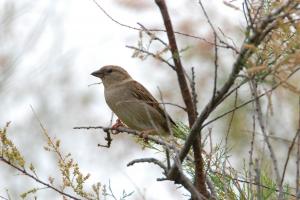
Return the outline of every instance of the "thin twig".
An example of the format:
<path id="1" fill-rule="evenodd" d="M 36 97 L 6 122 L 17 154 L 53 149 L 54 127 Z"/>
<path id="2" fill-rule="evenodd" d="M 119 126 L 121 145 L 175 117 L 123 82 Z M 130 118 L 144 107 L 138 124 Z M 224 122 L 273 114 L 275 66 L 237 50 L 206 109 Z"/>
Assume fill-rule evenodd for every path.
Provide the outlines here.
<path id="1" fill-rule="evenodd" d="M 252 133 L 250 145 L 249 156 L 249 176 L 251 183 L 249 186 L 251 188 L 249 189 L 250 193 L 253 193 L 254 192 L 253 188 L 252 179 L 252 169 L 254 164 L 253 159 L 254 145 L 255 141 L 255 137 L 256 123 L 255 115 L 253 112 L 252 121 Z M 253 194 L 252 196 L 251 194 L 251 200 L 254 198 Z M 254 109 L 254 102 L 253 104 L 252 103 Z"/>
<path id="2" fill-rule="evenodd" d="M 163 169 L 164 173 L 164 175 L 166 175 L 168 170 L 168 168 L 160 161 L 154 158 L 140 158 L 142 159 L 137 159 L 130 161 L 127 165 L 128 167 L 133 165 L 137 163 L 142 163 L 146 162 L 148 163 L 152 163 L 159 166 L 159 167 Z"/>
<path id="3" fill-rule="evenodd" d="M 109 190 L 110 194 L 109 194 L 114 200 L 118 200 L 114 194 L 112 189 L 110 179 L 109 182 L 109 188 L 108 186 Z"/>
<path id="4" fill-rule="evenodd" d="M 143 25 L 141 23 L 137 23 L 143 30 L 144 31 L 148 34 L 149 37 L 160 42 L 161 43 L 166 47 L 169 48 L 169 45 L 161 39 L 154 34 L 150 32 L 152 31 L 148 31 L 150 30 L 148 29 Z"/>
<path id="5" fill-rule="evenodd" d="M 107 142 L 107 144 L 105 145 L 98 144 L 99 147 L 103 147 L 110 148 L 112 140 L 111 135 L 109 134 L 111 134 L 110 130 L 106 130 L 108 129 L 104 130 L 105 133 L 106 131 L 107 136 L 104 138 Z"/>
<path id="6" fill-rule="evenodd" d="M 15 165 L 8 160 L 1 156 L 0 155 L 0 160 L 6 164 L 10 166 L 28 177 L 41 184 L 48 188 L 52 189 L 53 190 L 66 197 L 68 197 L 75 200 L 80 200 L 80 199 L 64 192 L 57 188 L 56 188 L 49 184 L 37 178 L 33 175 L 28 172 L 23 168 L 21 168 Z"/>
<path id="7" fill-rule="evenodd" d="M 268 90 L 263 93 L 259 94 L 257 97 L 253 97 L 253 98 L 241 104 L 230 110 L 225 112 L 222 114 L 203 124 L 201 128 L 202 129 L 208 125 L 221 118 L 235 111 L 236 110 L 241 108 L 249 104 L 250 103 L 255 101 L 255 100 L 260 98 L 277 89 L 280 85 L 284 83 L 284 81 L 280 81 L 279 83 L 275 84 L 272 88 Z M 300 70 L 300 68 L 298 68 L 289 74 L 289 75 L 285 81 L 286 81 L 293 76 L 296 72 Z M 240 87 L 236 87 L 237 90 Z M 231 90 L 234 91 L 236 90 Z M 243 83 L 244 85 L 244 82 Z"/>
<path id="8" fill-rule="evenodd" d="M 203 14 L 204 14 L 207 21 L 210 26 L 210 28 L 211 28 L 213 32 L 215 37 L 219 39 L 219 36 L 218 36 L 216 31 L 207 13 L 203 5 L 201 0 L 198 1 L 198 2 L 202 10 Z M 216 39 L 214 40 L 216 41 Z M 216 42 L 214 43 L 216 44 Z"/>
<path id="9" fill-rule="evenodd" d="M 295 144 L 296 140 L 300 134 L 300 128 L 298 128 L 296 133 L 294 137 L 290 146 L 289 147 L 287 156 L 284 166 L 282 175 L 280 184 L 281 184 L 282 187 L 283 183 L 284 180 L 287 167 L 290 157 L 292 151 Z"/>
<path id="10" fill-rule="evenodd" d="M 109 123 L 108 127 L 109 126 L 112 126 L 114 117 L 114 112 L 111 112 L 111 117 Z"/>
<path id="11" fill-rule="evenodd" d="M 214 43 L 215 48 L 217 48 L 220 46 L 217 43 L 217 38 L 220 42 L 220 43 L 224 44 L 225 47 L 231 49 L 236 53 L 238 54 L 239 53 L 236 49 L 236 48 L 226 42 L 222 40 L 221 39 L 218 35 L 217 32 L 214 27 L 204 7 L 201 1 L 201 0 L 198 1 L 198 2 L 201 8 L 203 13 L 204 13 L 205 17 L 213 32 L 215 38 Z"/>
<path id="12" fill-rule="evenodd" d="M 172 127 L 170 119 L 171 119 L 168 114 L 166 110 L 165 104 L 163 104 L 163 109 L 167 123 L 169 133 L 170 133 L 172 145 L 176 146 L 175 141 L 175 139 L 173 131 L 173 127 Z M 170 153 L 169 148 L 165 148 L 166 152 L 167 168 L 168 169 L 170 169 Z M 161 91 L 158 86 L 158 89 L 160 96 L 161 101 L 164 102 L 163 96 Z M 177 156 L 178 152 L 176 151 L 174 151 L 176 156 Z"/>
<path id="13" fill-rule="evenodd" d="M 277 159 L 272 146 L 269 139 L 268 135 L 263 119 L 262 113 L 261 106 L 260 102 L 258 98 L 256 98 L 255 102 L 257 117 L 260 127 L 264 137 L 264 140 L 268 148 L 273 165 L 276 177 L 276 181 L 279 188 L 279 194 L 278 198 L 280 199 L 283 199 L 283 188 L 282 186 L 279 172 Z M 251 90 L 254 97 L 257 97 L 258 95 L 257 90 L 257 86 L 255 81 L 251 81 Z"/>
<path id="14" fill-rule="evenodd" d="M 257 199 L 260 200 L 262 199 L 262 190 L 261 188 L 262 186 L 260 182 L 261 182 L 260 177 L 261 177 L 261 173 L 258 159 L 255 159 L 255 165 L 254 169 L 255 173 L 255 182 L 257 193 L 256 191 L 257 197 Z"/>
<path id="15" fill-rule="evenodd" d="M 250 57 L 254 52 L 252 48 L 249 48 L 249 45 L 254 47 L 258 46 L 270 31 L 275 27 L 273 24 L 269 24 L 271 17 L 275 21 L 282 11 L 286 8 L 287 4 L 285 3 L 280 7 L 273 12 L 270 13 L 266 18 L 262 19 L 258 25 L 258 30 L 266 30 L 261 32 L 255 32 L 246 38 L 245 39 L 239 54 L 234 64 L 233 65 L 232 70 L 228 78 L 224 84 L 221 88 L 217 93 L 214 99 L 210 100 L 201 113 L 193 125 L 184 145 L 179 153 L 179 157 L 182 162 L 188 154 L 189 151 L 197 136 L 198 136 L 204 122 L 208 117 L 214 110 L 222 101 L 222 99 L 227 93 L 234 83 L 237 77 L 245 63 Z M 175 167 L 173 166 L 170 171 L 170 175 L 174 175 L 176 171 Z"/>
<path id="16" fill-rule="evenodd" d="M 215 46 L 215 52 L 214 67 L 214 79 L 213 94 L 212 99 L 214 99 L 216 94 L 217 88 L 218 71 L 218 48 L 219 47 Z M 214 40 L 216 44 L 217 42 L 217 35 L 214 31 Z"/>
<path id="17" fill-rule="evenodd" d="M 88 87 L 95 85 L 98 85 L 99 83 L 99 85 L 103 83 L 101 82 L 97 83 L 93 83 L 88 85 Z"/>
<path id="18" fill-rule="evenodd" d="M 296 195 L 297 195 L 296 199 L 299 200 L 300 198 L 300 191 L 299 187 L 300 183 L 300 134 L 298 134 L 298 139 L 297 137 L 298 141 L 296 157 Z M 300 130 L 300 113 L 299 113 L 298 126 L 298 130 Z M 299 106 L 299 110 L 300 112 L 300 96 L 297 98 L 299 98 L 298 102 Z"/>
<path id="19" fill-rule="evenodd" d="M 125 27 L 131 29 L 140 31 L 141 29 L 125 24 L 122 23 L 115 19 L 109 14 L 108 13 L 96 0 L 92 0 L 99 9 L 111 20 L 117 24 L 123 27 Z"/>
<path id="20" fill-rule="evenodd" d="M 164 140 L 151 135 L 146 135 L 139 131 L 138 131 L 124 127 L 120 127 L 114 128 L 110 127 L 98 126 L 80 126 L 76 127 L 73 127 L 73 129 L 87 129 L 85 130 L 93 129 L 101 129 L 105 131 L 116 131 L 120 133 L 126 133 L 130 134 L 143 138 L 147 140 L 149 140 L 159 145 L 161 145 L 174 150 L 178 151 L 178 149 L 173 145 L 165 141 Z"/>
<path id="21" fill-rule="evenodd" d="M 92 0 L 99 9 L 111 20 L 115 23 L 123 27 L 133 30 L 139 31 L 143 31 L 143 28 L 139 28 L 128 25 L 120 22 L 114 18 L 109 14 L 108 13 L 96 0 Z M 175 34 L 191 38 L 195 39 L 200 40 L 211 45 L 216 45 L 212 42 L 207 40 L 207 39 L 197 36 L 186 33 L 181 32 L 177 31 L 174 31 Z M 166 30 L 160 29 L 146 29 L 150 32 L 167 32 Z M 218 45 L 218 47 L 227 49 L 231 47 L 224 45 Z M 139 22 L 138 24 L 140 25 Z"/>
<path id="22" fill-rule="evenodd" d="M 157 59 L 162 62 L 168 65 L 169 66 L 174 70 L 176 70 L 175 66 L 170 63 L 166 60 L 160 56 L 151 52 L 150 52 L 146 50 L 141 49 L 133 46 L 126 45 L 127 48 L 133 49 L 140 52 L 144 53 L 153 57 L 153 58 Z"/>
<path id="23" fill-rule="evenodd" d="M 229 121 L 228 128 L 226 133 L 225 142 L 225 148 L 227 148 L 229 135 L 233 121 L 235 115 L 235 111 L 236 111 L 235 109 L 232 113 L 232 114 Z M 237 104 L 238 95 L 238 91 L 237 89 L 235 94 L 234 101 L 234 108 L 236 108 Z"/>
<path id="24" fill-rule="evenodd" d="M 196 84 L 196 80 L 194 79 L 196 79 L 194 67 L 191 68 L 192 76 L 192 81 L 190 83 L 191 90 L 193 99 L 193 104 L 196 112 L 196 116 L 198 116 L 197 107 L 198 100 L 197 99 Z"/>

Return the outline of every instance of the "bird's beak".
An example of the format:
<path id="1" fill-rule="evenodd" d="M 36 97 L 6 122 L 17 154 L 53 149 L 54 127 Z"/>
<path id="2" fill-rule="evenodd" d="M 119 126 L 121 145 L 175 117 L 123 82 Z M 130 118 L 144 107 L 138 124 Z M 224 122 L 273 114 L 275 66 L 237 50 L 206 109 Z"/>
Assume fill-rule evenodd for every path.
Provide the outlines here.
<path id="1" fill-rule="evenodd" d="M 101 72 L 98 70 L 93 72 L 92 71 L 91 75 L 102 79 L 104 76 L 103 72 Z"/>

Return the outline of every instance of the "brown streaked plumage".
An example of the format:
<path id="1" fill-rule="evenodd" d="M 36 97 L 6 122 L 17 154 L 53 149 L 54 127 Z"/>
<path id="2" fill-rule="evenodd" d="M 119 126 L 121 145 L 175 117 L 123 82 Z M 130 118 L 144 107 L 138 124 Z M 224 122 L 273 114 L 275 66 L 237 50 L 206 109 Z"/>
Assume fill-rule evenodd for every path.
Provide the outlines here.
<path id="1" fill-rule="evenodd" d="M 134 129 L 147 132 L 151 134 L 164 135 L 169 135 L 166 114 L 157 101 L 150 93 L 146 88 L 136 81 L 131 78 L 127 71 L 120 67 L 112 65 L 108 65 L 103 67 L 96 71 L 90 74 L 101 79 L 104 86 L 105 99 L 108 105 L 111 109 L 118 117 L 121 121 L 125 123 L 128 127 Z M 171 118 L 167 115 L 168 119 L 173 127 L 175 124 Z"/>

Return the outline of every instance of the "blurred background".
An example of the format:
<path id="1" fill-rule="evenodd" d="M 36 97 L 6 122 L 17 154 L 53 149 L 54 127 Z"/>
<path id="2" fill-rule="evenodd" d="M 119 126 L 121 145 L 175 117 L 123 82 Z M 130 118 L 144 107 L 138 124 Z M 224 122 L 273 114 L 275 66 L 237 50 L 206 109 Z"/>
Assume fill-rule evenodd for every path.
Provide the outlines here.
<path id="1" fill-rule="evenodd" d="M 174 71 L 166 65 L 150 57 L 134 56 L 134 51 L 125 45 L 137 46 L 141 42 L 147 43 L 149 39 L 145 33 L 120 26 L 107 17 L 92 0 L 68 0 L 64 1 L 54 0 L 33 1 L 1 0 L 0 5 L 0 102 L 0 124 L 3 128 L 6 122 L 12 121 L 7 134 L 15 143 L 26 159 L 27 163 L 33 163 L 40 178 L 46 181 L 49 176 L 58 177 L 58 171 L 55 157 L 43 149 L 46 142 L 38 121 L 33 112 L 31 106 L 51 136 L 61 140 L 62 149 L 66 153 L 70 152 L 84 173 L 91 173 L 90 183 L 110 184 L 116 196 L 120 196 L 124 188 L 127 192 L 135 191 L 131 199 L 186 199 L 184 190 L 169 182 L 156 182 L 156 178 L 162 177 L 161 170 L 155 166 L 147 164 L 136 165 L 132 167 L 126 167 L 127 163 L 135 158 L 161 156 L 153 151 L 142 149 L 130 135 L 122 134 L 114 136 L 111 148 L 100 148 L 96 144 L 105 144 L 105 134 L 98 130 L 73 130 L 74 126 L 91 125 L 109 125 L 112 113 L 105 103 L 102 85 L 87 86 L 99 81 L 89 74 L 104 65 L 111 64 L 123 66 L 137 81 L 142 83 L 155 97 L 159 98 L 158 86 L 162 90 L 165 101 L 183 105 Z M 191 67 L 195 68 L 196 74 L 199 109 L 203 108 L 211 96 L 214 68 L 214 47 L 201 40 L 177 35 L 179 46 L 183 50 L 182 55 L 183 63 L 189 75 Z M 98 2 L 111 16 L 122 23 L 137 27 L 138 22 L 149 28 L 163 28 L 160 12 L 153 1 L 107 0 Z M 199 36 L 213 42 L 213 35 L 202 13 L 197 1 L 169 1 L 168 3 L 175 30 Z M 223 2 L 203 1 L 214 25 L 222 30 L 239 47 L 243 38 L 245 23 L 242 11 L 228 6 Z M 244 148 L 249 142 L 250 133 L 247 132 L 249 116 L 244 115 L 248 107 L 238 112 L 229 136 L 233 166 L 237 168 L 243 166 L 243 160 L 234 156 L 247 155 L 248 149 Z M 10 195 L 14 199 L 19 199 L 19 194 L 39 185 L 25 176 L 20 175 L 13 169 L 0 162 L 0 196 Z M 220 76 L 220 85 L 225 80 L 235 57 L 234 53 L 220 48 L 219 54 Z M 220 143 L 224 138 L 224 131 L 228 123 L 228 117 L 212 125 L 213 129 L 213 143 Z M 167 110 L 176 121 L 186 122 L 186 114 L 176 107 L 168 106 Z M 41 190 L 37 196 L 41 199 L 61 199 L 61 197 L 50 190 Z M 279 121 L 278 126 L 287 123 L 291 124 L 280 131 L 284 132 L 292 130 L 296 125 L 295 119 L 288 122 Z M 296 116 L 294 107 L 287 106 L 280 111 Z M 215 112 L 214 116 L 232 106 L 233 97 L 227 104 Z M 240 101 L 249 97 L 246 88 L 241 90 Z M 161 47 L 157 44 L 152 44 L 151 51 L 158 51 Z M 156 35 L 167 41 L 164 32 Z M 170 55 L 164 54 L 165 59 L 170 59 Z M 240 2 L 236 1 L 233 5 L 240 6 Z M 60 179 L 54 179 L 59 183 Z"/>

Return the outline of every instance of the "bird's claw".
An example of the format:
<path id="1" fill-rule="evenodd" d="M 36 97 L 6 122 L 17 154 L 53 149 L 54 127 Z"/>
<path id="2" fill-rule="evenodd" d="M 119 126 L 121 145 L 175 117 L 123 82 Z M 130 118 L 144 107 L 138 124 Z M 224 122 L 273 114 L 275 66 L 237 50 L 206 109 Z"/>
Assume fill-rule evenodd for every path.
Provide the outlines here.
<path id="1" fill-rule="evenodd" d="M 111 126 L 113 127 L 111 127 L 112 129 L 112 134 L 114 134 L 114 135 L 119 133 L 118 129 L 117 131 L 116 129 L 120 127 L 124 127 L 124 125 L 120 119 L 117 119 L 115 124 Z"/>
<path id="2" fill-rule="evenodd" d="M 151 130 L 145 130 L 141 132 L 140 136 L 144 141 L 144 142 L 148 144 L 148 137 L 151 133 L 152 131 L 153 133 L 153 129 L 149 129 Z"/>

